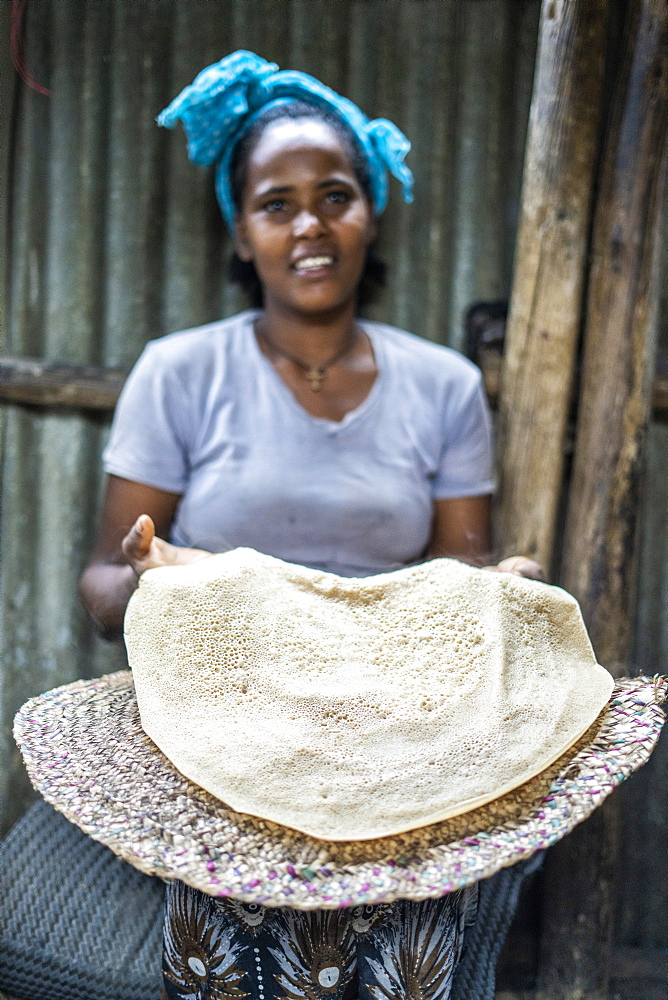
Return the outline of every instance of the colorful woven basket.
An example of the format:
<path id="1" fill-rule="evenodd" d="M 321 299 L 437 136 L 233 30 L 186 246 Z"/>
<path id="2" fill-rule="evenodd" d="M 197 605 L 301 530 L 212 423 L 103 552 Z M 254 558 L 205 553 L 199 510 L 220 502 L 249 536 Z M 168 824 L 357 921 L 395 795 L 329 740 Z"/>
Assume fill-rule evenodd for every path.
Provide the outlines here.
<path id="1" fill-rule="evenodd" d="M 183 777 L 142 730 L 130 671 L 122 671 L 97 680 L 81 681 L 55 689 L 26 703 L 15 718 L 15 735 L 34 785 L 48 801 L 91 836 L 142 871 L 182 881 L 206 893 L 269 906 L 288 906 L 299 909 L 334 908 L 440 896 L 483 878 L 558 841 L 587 816 L 626 778 L 649 759 L 665 717 L 660 706 L 668 691 L 667 678 L 626 678 L 617 681 L 610 701 L 593 726 L 566 754 L 537 777 L 485 806 L 449 820 L 397 836 L 362 842 L 333 843 L 314 839 L 276 824 L 233 812 L 221 802 Z"/>

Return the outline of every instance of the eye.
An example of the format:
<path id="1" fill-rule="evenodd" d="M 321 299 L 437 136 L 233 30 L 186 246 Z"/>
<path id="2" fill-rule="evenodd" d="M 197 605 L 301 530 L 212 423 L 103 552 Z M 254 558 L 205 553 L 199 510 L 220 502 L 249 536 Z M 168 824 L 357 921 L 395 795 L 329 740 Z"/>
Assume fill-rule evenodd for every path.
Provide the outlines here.
<path id="1" fill-rule="evenodd" d="M 279 198 L 274 198 L 264 204 L 263 209 L 264 211 L 271 214 L 275 214 L 284 210 L 286 204 L 284 200 Z"/>
<path id="2" fill-rule="evenodd" d="M 327 197 L 328 202 L 335 204 L 344 204 L 350 200 L 349 194 L 344 190 L 335 190 L 328 192 Z"/>

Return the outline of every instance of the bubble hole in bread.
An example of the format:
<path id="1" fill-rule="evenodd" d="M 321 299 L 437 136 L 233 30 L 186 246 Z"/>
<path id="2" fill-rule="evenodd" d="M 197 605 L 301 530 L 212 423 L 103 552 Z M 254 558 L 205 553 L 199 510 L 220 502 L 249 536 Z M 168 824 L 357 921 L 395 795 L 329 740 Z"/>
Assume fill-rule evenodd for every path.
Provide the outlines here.
<path id="1" fill-rule="evenodd" d="M 125 636 L 143 728 L 183 775 L 235 809 L 327 840 L 363 840 L 404 832 L 471 810 L 517 787 L 552 763 L 588 729 L 608 700 L 614 681 L 596 661 L 575 599 L 556 587 L 443 559 L 364 579 L 349 579 L 291 564 L 249 549 L 238 549 L 188 565 L 144 572 L 126 613 Z"/>

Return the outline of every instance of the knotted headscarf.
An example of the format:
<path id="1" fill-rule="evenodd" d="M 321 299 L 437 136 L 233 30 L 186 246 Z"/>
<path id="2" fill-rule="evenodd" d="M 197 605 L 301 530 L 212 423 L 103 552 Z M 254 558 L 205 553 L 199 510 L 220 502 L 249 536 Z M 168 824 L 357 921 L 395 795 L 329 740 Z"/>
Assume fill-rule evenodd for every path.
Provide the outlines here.
<path id="1" fill-rule="evenodd" d="M 232 194 L 231 168 L 234 151 L 239 141 L 263 112 L 272 107 L 298 100 L 321 107 L 333 113 L 349 126 L 366 156 L 374 212 L 378 217 L 385 209 L 388 197 L 388 171 L 402 183 L 405 202 L 412 201 L 413 175 L 403 161 L 411 146 L 404 134 L 389 120 L 380 118 L 370 121 L 355 104 L 309 75 L 298 71 L 279 71 L 277 66 L 249 51 L 239 50 L 203 70 L 157 117 L 158 124 L 171 128 L 181 119 L 187 136 L 189 157 L 192 162 L 207 166 L 216 162 L 216 195 L 229 229 L 233 232 L 236 212 Z"/>

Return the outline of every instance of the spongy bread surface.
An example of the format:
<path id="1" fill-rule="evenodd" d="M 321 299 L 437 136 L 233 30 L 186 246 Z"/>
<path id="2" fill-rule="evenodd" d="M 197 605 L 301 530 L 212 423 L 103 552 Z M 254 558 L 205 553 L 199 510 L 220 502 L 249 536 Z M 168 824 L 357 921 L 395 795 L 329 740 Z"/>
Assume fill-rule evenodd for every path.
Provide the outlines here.
<path id="1" fill-rule="evenodd" d="M 591 725 L 611 695 L 613 678 L 595 659 L 576 600 L 558 588 L 441 559 L 375 577 L 348 579 L 286 563 L 250 549 L 237 549 L 187 566 L 150 570 L 143 575 L 126 613 L 125 636 L 144 730 L 184 775 L 236 810 L 268 819 L 327 840 L 360 840 L 395 834 L 441 820 L 481 805 L 521 784 L 553 762 Z"/>

